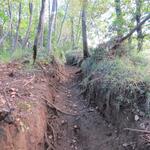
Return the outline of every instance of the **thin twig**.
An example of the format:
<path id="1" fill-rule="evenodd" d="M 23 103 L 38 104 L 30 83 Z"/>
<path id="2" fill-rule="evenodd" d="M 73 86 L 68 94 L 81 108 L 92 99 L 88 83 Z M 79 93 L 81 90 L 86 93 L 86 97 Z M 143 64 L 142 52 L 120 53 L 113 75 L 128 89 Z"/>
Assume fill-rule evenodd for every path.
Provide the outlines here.
<path id="1" fill-rule="evenodd" d="M 3 91 L 6 102 L 9 109 L 11 112 L 11 107 L 8 99 L 7 98 L 6 90 L 7 88 L 6 86 Z"/>
<path id="2" fill-rule="evenodd" d="M 150 131 L 137 129 L 128 128 L 124 128 L 124 130 L 128 131 L 137 132 L 145 134 L 150 134 Z"/>
<path id="3" fill-rule="evenodd" d="M 27 82 L 22 86 L 24 87 L 31 83 L 35 78 L 35 73 L 32 78 Z"/>
<path id="4" fill-rule="evenodd" d="M 62 110 L 53 104 L 51 103 L 46 99 L 42 97 L 43 100 L 46 101 L 47 105 L 51 108 L 53 108 L 57 110 L 59 112 L 66 115 L 77 116 L 79 114 L 71 114 Z"/>
<path id="5" fill-rule="evenodd" d="M 49 148 L 55 149 L 55 148 L 52 143 L 49 142 L 47 135 L 47 133 L 45 133 L 45 140 L 48 145 L 48 146 L 47 150 L 51 149 Z"/>

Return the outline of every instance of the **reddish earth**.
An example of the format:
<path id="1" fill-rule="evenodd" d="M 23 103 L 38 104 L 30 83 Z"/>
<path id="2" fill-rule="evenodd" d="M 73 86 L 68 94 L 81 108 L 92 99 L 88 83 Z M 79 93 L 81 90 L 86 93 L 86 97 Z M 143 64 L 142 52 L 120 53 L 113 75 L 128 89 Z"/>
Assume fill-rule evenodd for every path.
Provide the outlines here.
<path id="1" fill-rule="evenodd" d="M 0 150 L 31 150 L 36 149 L 43 150 L 45 145 L 44 138 L 44 134 L 46 130 L 46 107 L 42 101 L 42 97 L 45 92 L 47 92 L 47 88 L 43 79 L 41 73 L 36 73 L 32 71 L 28 72 L 24 70 L 24 66 L 17 63 L 10 64 L 1 64 L 0 67 L 0 114 L 1 119 L 0 124 Z M 7 117 L 2 117 L 2 114 L 10 111 Z"/>
<path id="2" fill-rule="evenodd" d="M 30 68 L 20 63 L 13 63 L 7 64 L 0 64 L 0 150 L 134 150 L 136 145 L 137 134 L 121 132 L 118 136 L 117 130 L 102 118 L 97 109 L 88 107 L 85 99 L 81 96 L 81 92 L 79 86 L 80 80 L 76 73 L 78 68 L 69 66 L 63 67 L 55 64 L 49 65 L 40 65 L 40 67 Z"/>

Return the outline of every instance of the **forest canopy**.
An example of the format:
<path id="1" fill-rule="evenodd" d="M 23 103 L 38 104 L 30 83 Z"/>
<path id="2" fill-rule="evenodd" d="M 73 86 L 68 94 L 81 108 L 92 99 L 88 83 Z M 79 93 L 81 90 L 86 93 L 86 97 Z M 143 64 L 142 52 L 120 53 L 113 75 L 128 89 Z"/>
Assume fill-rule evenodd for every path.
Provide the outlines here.
<path id="1" fill-rule="evenodd" d="M 18 50 L 20 53 L 31 52 L 33 45 L 37 45 L 39 47 L 39 51 L 45 53 L 53 52 L 60 57 L 64 58 L 64 54 L 69 50 L 74 50 L 80 51 L 84 46 L 82 37 L 87 38 L 89 48 L 93 48 L 100 44 L 105 43 L 117 37 L 122 37 L 127 34 L 143 20 L 148 16 L 150 11 L 149 4 L 150 2 L 147 0 L 137 0 L 133 1 L 129 0 L 124 1 L 116 0 L 112 1 L 108 0 L 107 1 L 99 0 L 55 0 L 46 0 L 42 1 L 38 0 L 12 0 L 0 1 L 0 36 L 1 54 L 3 50 L 6 56 L 10 52 L 11 54 Z M 133 34 L 128 37 L 128 45 L 138 49 L 137 51 L 147 50 L 150 46 L 148 41 L 149 37 L 150 29 L 150 21 L 147 19 Z M 83 34 L 85 27 L 87 31 Z M 29 50 L 20 50 L 25 48 Z M 85 26 L 83 20 L 85 20 Z"/>

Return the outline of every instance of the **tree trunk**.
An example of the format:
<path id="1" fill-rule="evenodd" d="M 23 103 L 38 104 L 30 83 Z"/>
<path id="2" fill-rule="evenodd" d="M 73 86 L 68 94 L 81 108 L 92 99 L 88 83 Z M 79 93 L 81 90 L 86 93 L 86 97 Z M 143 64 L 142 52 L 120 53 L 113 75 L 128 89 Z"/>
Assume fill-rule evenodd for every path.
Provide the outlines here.
<path id="1" fill-rule="evenodd" d="M 83 47 L 83 55 L 84 59 L 85 59 L 90 56 L 89 53 L 88 48 L 87 35 L 87 31 L 86 27 L 87 29 L 86 24 L 86 7 L 87 1 L 85 0 L 83 0 L 83 2 L 82 6 L 83 4 L 82 9 L 82 33 Z"/>
<path id="2" fill-rule="evenodd" d="M 30 15 L 28 28 L 24 39 L 23 46 L 21 47 L 25 48 L 28 41 L 28 40 L 30 33 L 32 23 L 33 9 L 33 4 L 31 3 L 29 3 L 29 9 Z"/>
<path id="3" fill-rule="evenodd" d="M 58 6 L 58 1 L 56 0 L 56 6 L 55 10 L 56 10 L 54 19 L 54 23 L 53 32 L 55 36 L 56 27 L 57 23 L 55 22 L 57 22 L 57 18 Z"/>
<path id="4" fill-rule="evenodd" d="M 79 14 L 79 18 L 78 23 L 76 35 L 76 46 L 78 47 L 81 35 L 81 26 L 80 28 L 81 24 L 81 21 L 82 9 Z"/>
<path id="5" fill-rule="evenodd" d="M 54 24 L 56 12 L 57 6 L 57 1 L 55 0 L 53 0 L 52 5 L 52 9 L 50 12 L 50 0 L 49 1 L 49 27 L 48 36 L 48 40 L 47 45 L 48 51 L 50 54 L 52 43 L 52 33 L 54 28 Z"/>
<path id="6" fill-rule="evenodd" d="M 33 65 L 35 62 L 37 54 L 37 50 L 38 42 L 40 35 L 42 27 L 44 20 L 44 12 L 45 8 L 46 0 L 42 0 L 42 4 L 40 13 L 38 26 L 36 35 L 34 40 L 33 51 Z"/>
<path id="7" fill-rule="evenodd" d="M 113 46 L 114 47 L 109 48 L 112 49 L 118 47 L 120 44 L 122 42 L 128 38 L 140 27 L 148 20 L 150 19 L 150 14 L 148 15 L 147 15 L 143 21 L 142 21 L 135 27 L 127 34 L 121 38 L 118 38 L 116 42 Z"/>
<path id="8" fill-rule="evenodd" d="M 40 38 L 39 44 L 41 49 L 44 45 L 44 23 L 41 29 Z"/>
<path id="9" fill-rule="evenodd" d="M 63 25 L 65 21 L 67 14 L 70 0 L 68 0 L 65 11 L 65 15 L 64 16 L 61 24 L 60 31 L 57 42 L 57 44 L 59 44 L 62 32 Z"/>
<path id="10" fill-rule="evenodd" d="M 136 0 L 136 20 L 137 26 L 141 21 L 141 12 L 142 0 Z M 143 43 L 143 39 L 142 28 L 141 25 L 138 29 L 137 27 L 137 35 L 138 47 L 138 51 L 141 51 L 142 49 Z"/>
<path id="11" fill-rule="evenodd" d="M 12 38 L 13 25 L 12 24 L 12 5 L 9 0 L 8 1 L 8 9 L 10 22 L 10 37 Z M 11 38 L 11 40 L 12 40 L 12 39 Z"/>
<path id="12" fill-rule="evenodd" d="M 115 0 L 115 4 L 116 16 L 116 21 L 117 33 L 118 37 L 121 37 L 123 35 L 122 30 L 123 23 L 121 22 L 123 21 L 121 8 L 120 4 L 120 0 Z"/>
<path id="13" fill-rule="evenodd" d="M 72 45 L 72 49 L 73 51 L 75 49 L 75 45 L 74 38 L 75 40 L 74 35 L 74 20 L 72 16 L 71 18 L 71 39 Z"/>
<path id="14" fill-rule="evenodd" d="M 13 49 L 14 50 L 15 50 L 18 42 L 18 37 L 20 25 L 21 21 L 21 17 L 22 5 L 23 4 L 19 3 L 19 14 L 18 18 L 19 16 L 18 20 L 18 24 L 16 30 L 16 35 L 14 40 Z"/>

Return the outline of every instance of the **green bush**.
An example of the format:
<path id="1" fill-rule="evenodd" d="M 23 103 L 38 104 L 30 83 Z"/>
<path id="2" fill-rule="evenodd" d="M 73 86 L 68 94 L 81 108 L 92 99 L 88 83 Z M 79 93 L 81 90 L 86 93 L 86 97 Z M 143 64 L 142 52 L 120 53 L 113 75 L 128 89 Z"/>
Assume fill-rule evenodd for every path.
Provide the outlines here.
<path id="1" fill-rule="evenodd" d="M 71 51 L 67 51 L 69 52 L 66 52 L 65 56 L 66 60 L 66 63 L 69 65 L 78 65 L 78 62 L 79 64 L 82 59 L 82 57 L 83 57 L 81 52 L 79 51 L 73 51 L 75 52 Z"/>
<path id="2" fill-rule="evenodd" d="M 85 89 L 85 95 L 86 95 L 89 102 L 90 103 L 95 103 L 99 106 L 100 110 L 105 112 L 105 111 L 109 109 L 111 114 L 115 113 L 114 114 L 115 117 L 116 112 L 119 112 L 123 110 L 130 109 L 131 112 L 140 111 L 147 113 L 149 112 L 149 103 L 148 105 L 149 97 L 149 85 L 147 81 L 145 80 L 146 78 L 145 74 L 140 70 L 136 68 L 136 66 L 128 59 L 124 59 L 116 58 L 115 60 L 111 60 L 105 59 L 97 63 L 96 64 L 91 57 L 82 64 L 82 69 L 86 76 L 84 80 L 83 81 L 83 86 Z"/>

